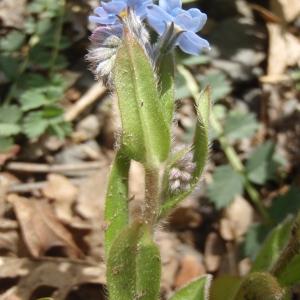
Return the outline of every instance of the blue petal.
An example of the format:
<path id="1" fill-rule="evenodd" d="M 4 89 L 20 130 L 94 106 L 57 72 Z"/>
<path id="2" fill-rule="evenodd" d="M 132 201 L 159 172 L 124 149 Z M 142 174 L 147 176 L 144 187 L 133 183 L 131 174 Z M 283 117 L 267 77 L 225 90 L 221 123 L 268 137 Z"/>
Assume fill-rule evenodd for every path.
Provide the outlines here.
<path id="1" fill-rule="evenodd" d="M 179 46 L 182 50 L 183 51 L 189 54 L 197 55 L 201 52 L 203 48 L 210 48 L 209 45 L 208 41 L 200 37 L 196 34 L 192 32 L 183 32 L 179 37 L 177 42 Z"/>
<path id="2" fill-rule="evenodd" d="M 174 24 L 178 26 L 184 30 L 188 30 L 189 31 L 193 29 L 197 24 L 195 24 L 193 17 L 186 12 L 184 10 L 184 12 L 177 15 L 174 19 Z"/>
<path id="3" fill-rule="evenodd" d="M 116 16 L 109 15 L 104 17 L 91 16 L 89 17 L 89 21 L 97 24 L 107 25 L 111 25 L 116 23 L 118 20 Z"/>
<path id="4" fill-rule="evenodd" d="M 177 8 L 181 8 L 182 6 L 181 0 L 160 0 L 159 2 L 159 6 L 166 11 L 170 13 L 173 12 L 171 11 Z"/>
<path id="5" fill-rule="evenodd" d="M 149 25 L 160 35 L 162 35 L 164 33 L 166 25 L 166 23 L 160 20 L 155 19 L 157 18 L 152 18 L 152 17 L 148 15 L 147 17 Z"/>
<path id="6" fill-rule="evenodd" d="M 94 13 L 102 17 L 107 16 L 108 16 L 108 13 L 102 8 L 104 7 L 98 7 L 94 9 Z"/>
<path id="7" fill-rule="evenodd" d="M 166 12 L 160 7 L 157 5 L 153 5 L 149 7 L 148 6 L 147 12 L 148 10 L 148 16 L 151 16 L 151 18 L 156 19 L 158 21 L 162 21 L 169 22 L 173 21 L 173 17 Z"/>
<path id="8" fill-rule="evenodd" d="M 127 5 L 124 1 L 119 1 L 109 2 L 107 3 L 102 1 L 102 6 L 106 12 L 117 15 L 128 6 Z"/>
<path id="9" fill-rule="evenodd" d="M 159 34 L 162 35 L 168 22 L 172 22 L 172 17 L 163 10 L 163 9 L 156 5 L 152 5 L 154 6 L 148 7 L 147 12 L 147 16 L 149 25 Z"/>
<path id="10" fill-rule="evenodd" d="M 207 20 L 207 16 L 206 14 L 201 12 L 200 10 L 195 8 L 192 8 L 187 11 L 193 18 L 193 21 L 195 25 L 191 30 L 195 32 L 197 32 L 201 30 L 204 26 Z"/>

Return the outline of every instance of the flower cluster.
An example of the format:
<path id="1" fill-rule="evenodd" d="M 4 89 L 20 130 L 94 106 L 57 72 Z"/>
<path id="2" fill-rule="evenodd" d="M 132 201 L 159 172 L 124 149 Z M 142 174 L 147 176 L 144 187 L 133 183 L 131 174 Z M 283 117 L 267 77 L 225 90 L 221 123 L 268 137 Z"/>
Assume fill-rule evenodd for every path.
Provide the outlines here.
<path id="1" fill-rule="evenodd" d="M 182 156 L 180 160 L 176 162 L 176 166 L 172 167 L 169 173 L 169 181 L 170 193 L 175 194 L 182 191 L 186 191 L 190 189 L 192 177 L 192 173 L 194 172 L 196 165 L 193 161 L 193 155 L 191 151 L 188 151 Z M 186 148 L 186 146 L 182 145 L 178 146 L 176 146 L 173 150 L 174 153 L 183 152 Z"/>
<path id="2" fill-rule="evenodd" d="M 150 57 L 155 52 L 169 51 L 176 46 L 180 46 L 181 50 L 189 54 L 197 55 L 205 48 L 209 48 L 209 43 L 195 33 L 202 29 L 206 22 L 207 16 L 198 9 L 194 8 L 187 10 L 183 10 L 181 0 L 160 0 L 158 5 L 154 4 L 152 0 L 112 0 L 110 1 L 101 1 L 101 5 L 94 10 L 94 15 L 89 18 L 90 21 L 97 24 L 97 26 L 91 37 L 92 46 L 87 57 L 91 64 L 92 70 L 98 78 L 107 79 L 110 75 L 116 54 L 117 50 L 121 43 L 124 24 L 131 31 Z M 159 40 L 155 51 L 151 51 L 149 44 L 148 33 L 143 24 L 146 20 L 159 36 Z M 153 62 L 156 58 L 152 57 Z"/>

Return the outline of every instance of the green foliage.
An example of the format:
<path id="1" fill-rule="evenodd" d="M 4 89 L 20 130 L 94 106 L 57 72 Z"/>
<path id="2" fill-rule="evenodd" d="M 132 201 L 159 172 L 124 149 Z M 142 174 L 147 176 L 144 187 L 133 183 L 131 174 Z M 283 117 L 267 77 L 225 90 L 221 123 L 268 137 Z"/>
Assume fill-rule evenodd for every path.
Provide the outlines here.
<path id="1" fill-rule="evenodd" d="M 58 48 L 62 48 L 67 46 L 66 39 L 57 31 L 62 29 L 56 25 L 62 22 L 64 7 L 64 1 L 55 2 L 47 0 L 33 0 L 28 4 L 27 9 L 28 15 L 22 31 L 12 30 L 0 40 L 0 66 L 7 82 L 10 83 L 10 88 L 0 107 L 1 116 L 7 116 L 7 121 L 0 120 L 0 134 L 2 141 L 0 148 L 1 151 L 8 151 L 8 145 L 12 145 L 16 137 L 22 134 L 30 138 L 37 138 L 45 133 L 57 135 L 61 138 L 70 133 L 70 125 L 63 120 L 63 111 L 58 103 L 62 98 L 67 87 L 66 78 L 58 74 L 54 75 L 51 68 L 56 69 L 56 63 L 60 68 L 67 65 L 65 58 L 60 54 L 56 60 L 56 53 Z M 15 117 L 10 117 L 13 113 Z M 42 68 L 43 72 L 39 73 Z"/>
<path id="2" fill-rule="evenodd" d="M 110 300 L 130 300 L 134 299 L 149 300 L 158 300 L 160 281 L 160 259 L 158 247 L 153 242 L 148 227 L 138 223 L 134 223 L 122 231 L 112 244 L 107 263 L 107 277 L 109 294 Z"/>
<path id="3" fill-rule="evenodd" d="M 175 89 L 174 80 L 174 74 L 175 70 L 173 53 L 168 53 L 170 54 L 165 55 L 160 59 L 158 67 L 159 73 L 159 88 L 161 100 L 167 124 L 171 123 L 173 119 L 174 107 L 174 87 Z"/>
<path id="4" fill-rule="evenodd" d="M 238 111 L 232 110 L 234 111 L 230 111 L 226 118 L 224 126 L 224 134 L 230 141 L 234 141 L 238 139 L 247 138 L 251 137 L 255 132 L 258 128 L 258 124 L 255 118 L 254 114 L 248 113 L 243 113 Z"/>
<path id="5" fill-rule="evenodd" d="M 258 254 L 257 255 L 252 267 L 252 271 L 267 271 L 271 268 L 274 263 L 278 258 L 284 246 L 286 245 L 289 238 L 289 233 L 291 229 L 292 222 L 292 218 L 287 218 L 284 222 L 280 224 L 271 231 L 268 236 L 265 240 Z"/>
<path id="6" fill-rule="evenodd" d="M 130 157 L 141 162 L 146 162 L 150 165 L 157 165 L 158 162 L 166 160 L 170 149 L 170 137 L 169 126 L 165 120 L 155 80 L 152 67 L 149 60 L 141 46 L 134 39 L 129 32 L 125 30 L 123 43 L 118 51 L 114 71 L 114 78 L 115 86 L 118 98 L 122 122 L 122 142 Z"/>
<path id="7" fill-rule="evenodd" d="M 278 276 L 278 281 L 283 285 L 292 287 L 300 282 L 300 255 L 295 255 L 295 256 L 285 267 Z"/>
<path id="8" fill-rule="evenodd" d="M 210 298 L 208 299 L 213 300 L 232 300 L 238 289 L 241 281 L 241 277 L 226 275 L 222 275 L 224 276 L 219 276 L 213 280 L 211 288 Z"/>
<path id="9" fill-rule="evenodd" d="M 170 300 L 208 300 L 209 298 L 209 292 L 211 281 L 212 280 L 211 275 L 206 275 L 195 280 L 175 293 L 171 298 Z"/>
<path id="10" fill-rule="evenodd" d="M 243 245 L 243 254 L 248 257 L 249 257 L 253 260 L 254 260 L 258 253 L 262 244 L 269 232 L 270 228 L 262 224 L 256 223 L 251 225 L 246 235 L 244 244 Z"/>
<path id="11" fill-rule="evenodd" d="M 275 174 L 278 167 L 278 163 L 274 160 L 275 145 L 271 141 L 267 141 L 267 142 L 261 145 L 254 151 L 249 159 L 246 164 L 246 172 L 249 179 L 253 182 L 257 184 L 263 184 L 267 181 L 275 178 Z"/>
<path id="12" fill-rule="evenodd" d="M 272 205 L 269 210 L 272 217 L 276 222 L 280 222 L 289 214 L 295 214 L 300 208 L 300 203 L 299 198 L 300 190 L 297 186 L 292 186 L 286 193 L 277 197 L 272 201 Z"/>
<path id="13" fill-rule="evenodd" d="M 226 77 L 224 73 L 220 72 L 213 72 L 197 78 L 199 82 L 201 87 L 209 85 L 211 87 L 212 93 L 212 99 L 213 103 L 217 102 L 217 101 L 222 99 L 229 94 L 232 90 L 231 84 Z"/>
<path id="14" fill-rule="evenodd" d="M 116 156 L 111 170 L 107 191 L 105 205 L 105 221 L 107 224 L 105 235 L 105 250 L 107 257 L 113 241 L 118 236 L 122 229 L 128 225 L 128 221 L 129 217 L 128 212 L 128 174 L 130 165 L 130 161 L 129 161 L 120 148 Z"/>
<path id="15" fill-rule="evenodd" d="M 243 193 L 243 177 L 238 173 L 229 165 L 223 165 L 216 168 L 213 177 L 213 182 L 209 186 L 208 190 L 208 194 L 211 200 L 215 204 L 217 208 L 222 208 L 227 206 L 233 201 L 235 197 Z"/>
<path id="16" fill-rule="evenodd" d="M 19 50 L 23 43 L 25 39 L 25 37 L 24 33 L 21 32 L 16 30 L 13 30 L 3 38 L 0 39 L 0 51 L 5 52 L 13 52 Z"/>

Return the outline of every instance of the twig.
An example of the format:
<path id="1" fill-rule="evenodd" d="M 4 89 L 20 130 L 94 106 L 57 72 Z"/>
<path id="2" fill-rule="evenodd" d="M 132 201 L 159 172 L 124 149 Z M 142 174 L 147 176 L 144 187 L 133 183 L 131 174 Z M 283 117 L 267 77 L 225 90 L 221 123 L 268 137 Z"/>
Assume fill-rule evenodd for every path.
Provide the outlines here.
<path id="1" fill-rule="evenodd" d="M 8 163 L 5 167 L 6 170 L 10 171 L 30 173 L 60 173 L 79 172 L 91 170 L 96 170 L 105 167 L 109 163 L 102 161 L 97 161 L 95 162 L 89 162 L 69 164 L 53 164 L 55 165 L 43 164 L 30 163 L 20 162 L 12 162 Z"/>
<path id="2" fill-rule="evenodd" d="M 48 183 L 48 181 L 42 181 L 38 182 L 32 182 L 28 183 L 14 184 L 10 185 L 6 188 L 6 192 L 9 193 L 26 193 L 31 192 L 37 190 L 43 189 Z M 79 178 L 81 179 L 69 179 L 69 181 L 75 185 L 80 185 L 84 180 L 84 178 Z"/>
<path id="3" fill-rule="evenodd" d="M 106 92 L 106 88 L 100 83 L 95 83 L 69 110 L 65 113 L 64 118 L 67 121 L 72 121 L 78 117 L 87 107 L 91 105 L 95 102 Z"/>

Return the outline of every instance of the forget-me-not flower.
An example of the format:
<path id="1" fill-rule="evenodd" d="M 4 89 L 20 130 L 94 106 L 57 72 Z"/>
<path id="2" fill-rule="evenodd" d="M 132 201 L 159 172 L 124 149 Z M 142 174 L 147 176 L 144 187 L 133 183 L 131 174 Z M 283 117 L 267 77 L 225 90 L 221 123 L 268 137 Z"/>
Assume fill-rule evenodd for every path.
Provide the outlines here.
<path id="1" fill-rule="evenodd" d="M 203 48 L 209 48 L 209 42 L 195 34 L 202 29 L 207 20 L 206 14 L 201 12 L 199 9 L 193 8 L 186 10 L 182 9 L 182 0 L 160 0 L 158 5 L 151 5 L 147 7 L 147 20 L 151 27 L 161 36 L 172 26 L 174 26 L 175 33 L 177 34 L 175 45 L 178 45 L 184 52 L 195 55 L 199 54 Z"/>
<path id="2" fill-rule="evenodd" d="M 119 17 L 127 14 L 127 10 L 130 9 L 135 13 L 135 15 L 142 19 L 146 18 L 147 8 L 152 5 L 152 0 L 112 0 L 108 2 L 101 1 L 101 6 L 96 8 L 94 12 L 96 16 L 90 16 L 89 20 L 97 24 L 104 25 L 111 25 L 119 23 L 120 21 Z"/>

